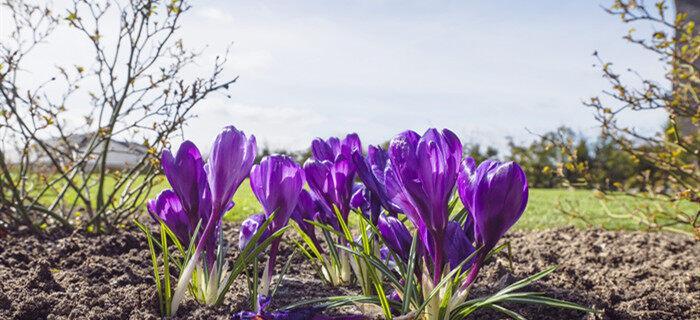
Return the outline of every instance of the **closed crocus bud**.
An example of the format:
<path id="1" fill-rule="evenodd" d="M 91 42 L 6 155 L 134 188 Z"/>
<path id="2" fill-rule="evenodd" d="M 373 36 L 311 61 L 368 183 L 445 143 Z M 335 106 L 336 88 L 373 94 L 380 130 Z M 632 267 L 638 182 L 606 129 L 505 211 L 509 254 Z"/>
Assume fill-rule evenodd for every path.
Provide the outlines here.
<path id="1" fill-rule="evenodd" d="M 198 149 L 191 141 L 185 141 L 180 146 L 175 157 L 171 154 L 170 150 L 164 150 L 161 157 L 161 162 L 163 171 L 174 192 L 179 199 L 185 212 L 187 213 L 190 223 L 195 227 L 201 218 L 205 224 L 211 211 L 210 191 L 204 167 L 204 162 Z"/>
<path id="2" fill-rule="evenodd" d="M 232 198 L 236 190 L 248 175 L 255 159 L 257 150 L 255 137 L 251 135 L 250 138 L 246 137 L 245 133 L 236 129 L 234 126 L 227 126 L 216 138 L 212 146 L 207 171 L 212 197 L 213 211 L 217 218 L 221 216 Z"/>
<path id="3" fill-rule="evenodd" d="M 176 236 L 181 243 L 186 246 L 189 242 L 192 234 L 196 225 L 192 225 L 187 214 L 183 208 L 181 203 L 174 191 L 168 189 L 163 191 L 154 199 L 150 200 L 147 204 L 147 208 L 152 217 L 157 221 L 162 221 Z"/>
<path id="4" fill-rule="evenodd" d="M 465 286 L 473 282 L 477 275 L 484 258 L 489 251 L 494 248 L 499 240 L 517 221 L 524 211 L 528 200 L 528 184 L 525 174 L 519 165 L 514 162 L 503 163 L 496 161 L 485 161 L 475 168 L 475 162 L 468 158 L 463 162 L 458 181 L 458 189 L 460 197 L 464 205 L 470 212 L 470 218 L 473 222 L 474 237 L 477 247 L 482 247 L 474 267 L 465 281 Z"/>
<path id="5" fill-rule="evenodd" d="M 250 176 L 250 183 L 253 192 L 261 204 L 265 213 L 268 217 L 275 213 L 273 220 L 270 225 L 272 232 L 278 230 L 286 225 L 293 211 L 296 207 L 304 182 L 304 176 L 301 167 L 293 160 L 290 157 L 282 155 L 274 155 L 263 158 L 259 165 L 255 165 L 251 171 Z"/>
<path id="6" fill-rule="evenodd" d="M 242 222 L 239 232 L 239 241 L 238 245 L 240 250 L 243 250 L 248 244 L 252 238 L 258 231 L 260 227 L 264 224 L 266 218 L 265 214 L 261 213 L 252 215 Z M 265 240 L 269 232 L 265 231 L 257 241 L 259 243 Z"/>
<path id="7" fill-rule="evenodd" d="M 390 141 L 389 152 L 390 162 L 393 174 L 387 175 L 386 179 L 387 191 L 393 202 L 397 204 L 417 228 L 421 239 L 433 261 L 434 270 L 433 275 L 436 283 L 440 278 L 442 267 L 445 261 L 445 255 L 443 251 L 445 230 L 447 226 L 449 216 L 448 205 L 457 177 L 462 154 L 462 147 L 461 143 L 455 134 L 445 128 L 442 132 L 435 129 L 428 129 L 422 137 L 412 131 L 407 131 L 398 135 Z"/>
<path id="8" fill-rule="evenodd" d="M 267 231 L 273 233 L 286 226 L 293 211 L 296 207 L 304 182 L 304 173 L 300 166 L 288 156 L 280 155 L 271 155 L 263 158 L 260 164 L 254 166 L 250 174 L 250 183 L 253 192 L 265 211 L 266 219 L 272 219 Z M 268 262 L 264 274 L 268 275 L 263 281 L 262 293 L 266 295 L 274 272 L 276 258 L 280 241 L 279 237 L 271 242 Z"/>
<path id="9" fill-rule="evenodd" d="M 513 226 L 524 212 L 528 199 L 528 183 L 524 172 L 518 164 L 514 162 L 485 161 L 475 168 L 473 160 L 467 158 L 463 163 L 458 182 L 459 195 L 463 203 L 470 211 L 470 217 L 473 221 L 474 227 L 474 236 L 478 245 L 484 245 L 487 250 L 493 248 L 506 231 Z"/>
<path id="10" fill-rule="evenodd" d="M 377 227 L 387 247 L 405 262 L 407 262 L 409 257 L 412 242 L 412 238 L 411 234 L 404 224 L 398 219 L 391 216 L 382 215 L 378 218 Z"/>

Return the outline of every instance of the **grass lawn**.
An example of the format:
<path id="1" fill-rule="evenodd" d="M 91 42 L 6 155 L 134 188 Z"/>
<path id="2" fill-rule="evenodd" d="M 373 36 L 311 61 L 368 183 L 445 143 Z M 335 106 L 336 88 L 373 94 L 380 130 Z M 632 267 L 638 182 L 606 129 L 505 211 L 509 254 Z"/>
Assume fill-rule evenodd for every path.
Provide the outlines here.
<path id="1" fill-rule="evenodd" d="M 567 208 L 573 207 L 593 225 L 610 229 L 619 229 L 632 230 L 639 229 L 639 225 L 635 221 L 628 219 L 619 219 L 611 218 L 605 211 L 604 206 L 600 199 L 596 197 L 592 190 L 543 189 L 531 189 L 527 208 L 523 215 L 516 225 L 515 229 L 542 229 L 573 225 L 577 227 L 586 227 L 586 223 L 578 219 L 574 219 L 562 213 L 561 207 Z M 261 208 L 253 194 L 247 181 L 245 181 L 238 190 L 234 198 L 236 205 L 225 217 L 228 221 L 239 221 L 251 214 L 260 212 Z M 626 195 L 620 194 L 609 196 L 605 203 L 613 214 L 624 214 L 641 206 L 655 205 L 654 201 L 642 200 Z M 683 205 L 693 205 L 689 203 Z"/>
<path id="2" fill-rule="evenodd" d="M 639 225 L 631 219 L 620 219 L 612 218 L 606 213 L 604 204 L 595 195 L 593 191 L 587 190 L 545 189 L 531 189 L 527 209 L 516 225 L 515 229 L 542 229 L 572 225 L 579 227 L 585 227 L 586 223 L 578 219 L 574 219 L 562 213 L 561 208 L 574 209 L 589 222 L 595 226 L 610 229 L 619 229 L 632 230 L 639 229 Z M 229 221 L 241 221 L 251 214 L 261 212 L 261 207 L 252 192 L 248 180 L 244 180 L 234 197 L 235 207 L 225 215 L 225 219 Z M 623 194 L 609 195 L 605 204 L 612 214 L 625 214 L 644 207 L 659 205 L 661 201 L 642 200 Z M 150 198 L 154 197 L 162 190 L 170 187 L 163 177 L 151 193 Z M 42 199 L 45 204 L 53 200 L 54 193 L 47 193 Z M 691 203 L 682 203 L 680 208 L 689 211 Z M 107 189 L 111 188 L 114 182 L 108 181 Z M 68 198 L 75 197 L 72 193 Z M 461 209 L 461 204 L 455 210 Z"/>

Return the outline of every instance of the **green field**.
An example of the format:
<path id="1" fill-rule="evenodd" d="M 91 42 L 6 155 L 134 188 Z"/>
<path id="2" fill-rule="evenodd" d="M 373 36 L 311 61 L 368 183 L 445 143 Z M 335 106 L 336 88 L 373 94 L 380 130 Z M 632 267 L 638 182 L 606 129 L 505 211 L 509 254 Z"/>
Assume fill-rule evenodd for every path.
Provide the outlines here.
<path id="1" fill-rule="evenodd" d="M 530 230 L 551 228 L 572 225 L 585 228 L 588 224 L 581 220 L 572 218 L 562 213 L 562 208 L 574 208 L 592 225 L 609 229 L 616 229 L 635 230 L 640 228 L 638 223 L 630 219 L 611 218 L 605 211 L 604 204 L 611 213 L 621 215 L 641 207 L 657 205 L 654 201 L 644 200 L 621 194 L 615 195 L 609 195 L 604 203 L 590 190 L 541 189 L 531 189 L 527 208 L 523 215 L 516 225 L 515 229 L 525 229 Z M 234 197 L 236 205 L 225 217 L 228 221 L 239 221 L 251 214 L 260 212 L 261 208 L 254 196 L 246 180 L 241 186 Z M 690 206 L 693 204 L 687 203 L 682 206 Z"/>
<path id="2" fill-rule="evenodd" d="M 619 229 L 632 230 L 639 229 L 640 225 L 632 219 L 611 218 L 605 211 L 606 205 L 610 213 L 621 215 L 646 207 L 661 205 L 661 201 L 642 200 L 631 196 L 620 194 L 607 196 L 607 200 L 603 202 L 595 196 L 594 192 L 589 190 L 543 189 L 531 189 L 527 209 L 516 225 L 515 229 L 542 229 L 572 225 L 585 228 L 588 224 L 579 219 L 574 219 L 561 212 L 563 207 L 568 212 L 575 210 L 593 226 L 609 229 Z M 261 208 L 250 188 L 249 181 L 245 180 L 234 196 L 235 207 L 224 216 L 227 221 L 240 221 L 249 215 L 260 212 Z M 153 197 L 169 186 L 165 179 L 159 179 L 160 183 L 154 187 L 150 196 Z M 48 193 L 42 197 L 43 204 L 53 200 L 54 194 Z M 691 203 L 682 203 L 681 208 L 689 211 Z M 105 186 L 108 190 L 114 186 L 110 185 L 111 180 L 107 180 L 109 185 Z M 76 196 L 68 192 L 68 199 Z"/>

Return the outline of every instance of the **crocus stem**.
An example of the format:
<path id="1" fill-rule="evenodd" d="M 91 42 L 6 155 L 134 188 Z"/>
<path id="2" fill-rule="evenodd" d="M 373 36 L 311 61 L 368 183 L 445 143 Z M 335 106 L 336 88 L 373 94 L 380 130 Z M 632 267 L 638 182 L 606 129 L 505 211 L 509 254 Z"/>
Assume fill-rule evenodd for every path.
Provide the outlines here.
<path id="1" fill-rule="evenodd" d="M 442 247 L 443 249 L 442 237 L 437 235 L 433 237 L 433 242 L 435 250 L 435 254 L 433 258 L 433 268 L 434 266 L 433 275 L 433 283 L 437 284 L 440 280 L 443 266 L 443 252 Z"/>
<path id="2" fill-rule="evenodd" d="M 277 256 L 281 239 L 277 238 L 272 241 L 269 255 L 266 267 L 263 276 L 263 280 L 262 284 L 263 286 L 260 293 L 266 296 L 269 294 L 269 290 L 276 262 L 276 256 Z"/>
<path id="3" fill-rule="evenodd" d="M 202 248 L 206 245 L 206 238 L 210 237 L 216 226 L 219 219 L 220 214 L 213 214 L 210 218 L 198 242 L 194 252 L 183 272 L 180 276 L 175 290 L 173 295 L 173 299 L 171 305 L 171 313 L 173 316 L 176 312 L 187 288 L 191 276 L 196 264 L 200 257 Z"/>
<path id="4" fill-rule="evenodd" d="M 461 288 L 461 289 L 465 290 L 476 278 L 478 275 L 483 260 L 482 255 L 479 255 L 477 259 L 473 264 L 471 269 L 466 279 Z"/>

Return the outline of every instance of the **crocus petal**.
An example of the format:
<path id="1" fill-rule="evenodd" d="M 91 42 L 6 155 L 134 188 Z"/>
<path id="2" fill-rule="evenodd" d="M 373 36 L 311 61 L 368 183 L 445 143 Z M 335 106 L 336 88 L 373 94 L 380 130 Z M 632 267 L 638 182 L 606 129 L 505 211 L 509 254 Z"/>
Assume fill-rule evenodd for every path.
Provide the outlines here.
<path id="1" fill-rule="evenodd" d="M 400 211 L 399 207 L 390 201 L 386 188 L 385 175 L 385 170 L 389 164 L 389 159 L 387 153 L 380 148 L 369 145 L 367 158 L 363 157 L 360 150 L 353 152 L 352 157 L 354 166 L 359 177 L 365 185 L 374 195 L 385 209 L 393 215 Z"/>
<path id="2" fill-rule="evenodd" d="M 252 215 L 242 222 L 239 233 L 239 241 L 238 245 L 240 250 L 246 247 L 252 238 L 258 231 L 259 229 L 265 221 L 266 217 L 263 213 Z M 258 243 L 264 241 L 268 233 L 266 230 L 259 239 Z"/>
<path id="3" fill-rule="evenodd" d="M 450 265 L 450 268 L 454 268 L 475 251 L 473 246 L 463 229 L 457 222 L 452 221 L 448 223 L 445 235 L 445 239 L 449 239 L 444 243 L 444 250 L 446 254 L 446 257 Z M 463 270 L 467 270 L 473 261 L 463 264 Z"/>
<path id="4" fill-rule="evenodd" d="M 180 200 L 184 209 L 187 213 L 191 224 L 196 225 L 200 219 L 207 220 L 211 210 L 210 195 L 210 191 L 205 172 L 203 159 L 197 147 L 191 141 L 185 141 L 180 146 L 175 157 L 167 149 L 163 151 L 161 159 L 162 168 L 165 176 Z"/>
<path id="5" fill-rule="evenodd" d="M 316 237 L 314 225 L 308 222 L 315 220 L 319 212 L 319 206 L 317 202 L 308 191 L 302 190 L 299 196 L 299 200 L 295 209 L 292 213 L 291 219 L 296 222 L 299 227 L 311 240 L 319 251 L 323 251 Z"/>
<path id="6" fill-rule="evenodd" d="M 474 210 L 474 196 L 476 192 L 477 183 L 480 181 L 484 174 L 490 170 L 493 166 L 498 165 L 497 161 L 487 160 L 483 162 L 477 167 L 474 159 L 470 157 L 466 157 L 462 162 L 457 182 L 459 195 L 465 207 L 472 213 Z"/>
<path id="7" fill-rule="evenodd" d="M 259 165 L 255 165 L 251 171 L 250 178 L 251 187 L 255 195 L 263 207 L 266 215 L 269 216 L 275 213 L 274 220 L 270 223 L 271 232 L 278 230 L 285 226 L 297 204 L 304 182 L 304 175 L 300 166 L 288 156 L 280 155 L 274 155 L 263 158 Z"/>
<path id="8" fill-rule="evenodd" d="M 313 158 L 318 161 L 332 161 L 336 158 L 332 147 L 330 142 L 335 139 L 334 143 L 338 145 L 337 138 L 332 138 L 327 142 L 320 138 L 317 138 L 312 141 L 311 149 Z"/>
<path id="9" fill-rule="evenodd" d="M 147 208 L 152 217 L 157 221 L 163 221 L 168 228 L 172 231 L 183 245 L 187 245 L 189 243 L 191 234 L 194 230 L 195 225 L 191 224 L 187 215 L 177 195 L 172 190 L 166 189 L 159 194 L 155 199 L 150 200 L 147 204 Z"/>
<path id="10" fill-rule="evenodd" d="M 250 171 L 257 152 L 256 145 L 256 141 L 254 135 L 247 139 L 246 134 L 232 126 L 227 126 L 216 138 L 212 146 L 208 166 L 208 178 L 211 189 L 213 210 L 217 217 L 221 216 L 236 190 L 248 175 Z"/>
<path id="11" fill-rule="evenodd" d="M 364 185 L 355 183 L 353 186 L 353 190 L 350 203 L 351 208 L 357 210 L 363 210 L 369 208 L 369 202 L 366 196 L 367 190 Z"/>
<path id="12" fill-rule="evenodd" d="M 378 218 L 377 227 L 388 248 L 406 262 L 408 259 L 412 242 L 412 237 L 409 231 L 403 223 L 395 217 L 382 215 Z"/>
<path id="13" fill-rule="evenodd" d="M 492 166 L 478 183 L 474 199 L 474 217 L 477 242 L 481 243 L 489 250 L 493 248 L 506 231 L 515 224 L 525 210 L 528 198 L 528 186 L 525 174 L 519 165 L 513 162 L 501 163 Z"/>

